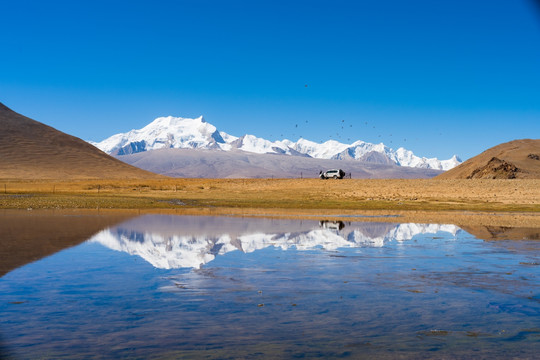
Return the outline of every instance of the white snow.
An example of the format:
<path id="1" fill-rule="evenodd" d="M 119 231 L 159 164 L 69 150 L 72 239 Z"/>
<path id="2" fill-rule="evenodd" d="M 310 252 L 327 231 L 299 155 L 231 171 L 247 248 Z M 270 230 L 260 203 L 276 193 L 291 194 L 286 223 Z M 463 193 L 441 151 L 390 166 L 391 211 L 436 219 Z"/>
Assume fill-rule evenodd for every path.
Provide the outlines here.
<path id="1" fill-rule="evenodd" d="M 446 232 L 455 237 L 460 228 L 454 225 L 422 224 L 407 223 L 397 225 L 384 234 L 376 236 L 369 236 L 364 233 L 361 228 L 353 228 L 344 231 L 322 228 L 318 228 L 308 231 L 296 233 L 272 233 L 254 232 L 233 236 L 226 232 L 213 236 L 177 234 L 165 236 L 157 233 L 132 231 L 121 227 L 103 230 L 88 241 L 99 243 L 108 248 L 139 256 L 157 268 L 167 269 L 184 267 L 191 268 L 199 268 L 215 259 L 216 255 L 224 255 L 229 252 L 238 250 L 245 253 L 249 253 L 272 246 L 284 250 L 295 248 L 301 251 L 319 248 L 331 251 L 341 248 L 368 247 L 382 247 L 386 242 L 395 241 L 403 242 L 411 239 L 418 234 L 434 234 L 440 232 Z"/>
<path id="2" fill-rule="evenodd" d="M 118 134 L 93 145 L 110 154 L 132 143 L 138 143 L 144 145 L 144 151 L 166 148 L 182 148 L 203 149 L 219 147 L 219 144 L 226 144 L 221 135 L 217 130 L 216 127 L 206 122 L 202 116 L 194 119 L 168 116 L 158 118 L 143 128 L 138 130 L 132 130 L 124 134 Z"/>
<path id="3" fill-rule="evenodd" d="M 159 117 L 141 129 L 114 135 L 98 143 L 94 142 L 89 142 L 108 154 L 119 155 L 165 148 L 208 149 L 227 151 L 235 149 L 257 154 L 273 153 L 291 155 L 296 152 L 315 158 L 324 159 L 348 159 L 359 160 L 365 155 L 371 152 L 381 153 L 397 165 L 401 166 L 442 170 L 448 170 L 460 164 L 461 160 L 455 155 L 451 159 L 441 160 L 434 158 L 418 157 L 413 152 L 402 147 L 396 150 L 391 149 L 382 143 L 376 144 L 368 143 L 360 140 L 350 144 L 345 144 L 334 140 L 318 143 L 301 138 L 295 142 L 286 139 L 279 141 L 271 141 L 248 134 L 241 137 L 237 137 L 218 130 L 201 116 L 196 119 L 167 116 L 169 117 Z"/>
<path id="4" fill-rule="evenodd" d="M 277 153 L 276 149 L 280 149 L 279 153 L 286 153 L 290 152 L 289 148 L 285 145 L 279 142 L 271 142 L 271 141 L 256 137 L 252 135 L 245 135 L 237 140 L 237 148 L 247 152 L 263 154 L 266 153 Z"/>
<path id="5" fill-rule="evenodd" d="M 300 139 L 295 143 L 288 145 L 295 150 L 301 153 L 309 155 L 315 158 L 326 159 L 330 159 L 336 154 L 341 152 L 345 150 L 350 145 L 343 144 L 338 142 L 334 140 L 329 140 L 321 144 L 316 143 L 308 140 Z"/>

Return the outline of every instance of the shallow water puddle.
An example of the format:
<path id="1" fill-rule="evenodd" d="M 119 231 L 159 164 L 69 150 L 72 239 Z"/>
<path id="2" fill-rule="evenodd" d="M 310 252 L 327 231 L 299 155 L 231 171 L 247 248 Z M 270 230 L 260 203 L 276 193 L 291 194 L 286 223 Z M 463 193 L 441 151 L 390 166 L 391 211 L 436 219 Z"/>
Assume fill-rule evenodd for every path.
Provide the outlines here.
<path id="1" fill-rule="evenodd" d="M 102 231 L 84 243 L 10 272 L 0 279 L 0 357 L 17 359 L 100 358 L 343 358 L 472 358 L 533 358 L 540 350 L 540 251 L 540 242 L 533 240 L 482 240 L 453 225 L 260 219 L 146 215 Z"/>

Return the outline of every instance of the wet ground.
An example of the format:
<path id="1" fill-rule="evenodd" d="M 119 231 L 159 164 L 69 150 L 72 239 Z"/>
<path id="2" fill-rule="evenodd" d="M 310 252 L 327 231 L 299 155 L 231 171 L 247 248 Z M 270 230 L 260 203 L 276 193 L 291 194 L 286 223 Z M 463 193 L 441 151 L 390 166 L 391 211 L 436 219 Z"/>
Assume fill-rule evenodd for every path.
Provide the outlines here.
<path id="1" fill-rule="evenodd" d="M 405 224 L 352 221 L 255 219 L 161 215 L 144 215 L 103 230 L 85 242 L 14 270 L 0 278 L 0 357 L 16 359 L 136 358 L 141 359 L 209 358 L 213 359 L 322 358 L 535 358 L 540 351 L 540 242 L 525 230 L 508 232 L 519 236 L 511 240 L 483 240 L 451 224 Z"/>

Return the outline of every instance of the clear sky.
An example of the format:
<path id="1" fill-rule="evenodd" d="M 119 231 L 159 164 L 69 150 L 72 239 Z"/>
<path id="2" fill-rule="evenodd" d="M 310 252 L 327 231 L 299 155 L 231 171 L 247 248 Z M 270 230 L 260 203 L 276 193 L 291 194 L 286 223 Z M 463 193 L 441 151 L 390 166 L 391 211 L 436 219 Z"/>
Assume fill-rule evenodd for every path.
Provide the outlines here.
<path id="1" fill-rule="evenodd" d="M 360 140 L 413 150 L 416 155 L 444 159 L 456 154 L 466 159 L 500 143 L 521 138 L 540 138 L 540 4 L 532 0 L 438 0 L 224 1 L 141 1 L 85 0 L 54 1 L 0 0 L 0 101 L 17 112 L 86 140 L 99 141 L 116 133 L 142 127 L 158 116 L 204 117 L 219 129 L 237 137 L 247 133 L 272 140 L 304 138 L 318 142 L 331 139 L 347 143 Z"/>

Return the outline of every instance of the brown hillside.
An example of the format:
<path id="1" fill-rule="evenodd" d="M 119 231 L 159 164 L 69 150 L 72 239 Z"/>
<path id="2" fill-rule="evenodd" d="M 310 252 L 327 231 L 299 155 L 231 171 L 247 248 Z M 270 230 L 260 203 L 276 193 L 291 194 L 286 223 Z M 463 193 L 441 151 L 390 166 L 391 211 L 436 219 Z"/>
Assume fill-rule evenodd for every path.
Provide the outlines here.
<path id="1" fill-rule="evenodd" d="M 501 144 L 491 148 L 476 156 L 466 161 L 460 165 L 436 177 L 440 179 L 526 179 L 540 179 L 540 139 L 523 139 Z"/>
<path id="2" fill-rule="evenodd" d="M 53 128 L 19 114 L 0 103 L 0 178 L 9 179 L 86 179 L 109 178 L 113 179 L 130 178 L 154 178 L 159 176 L 124 163 L 110 156 L 79 138 L 68 135 Z"/>

